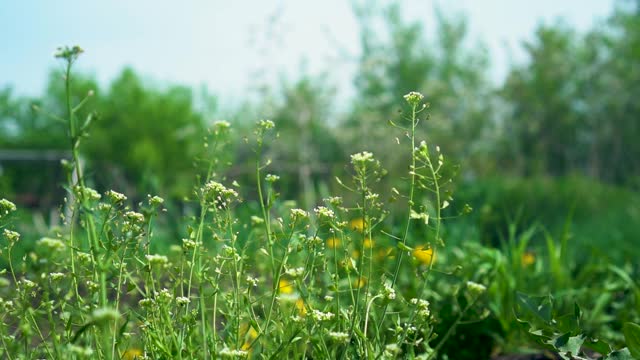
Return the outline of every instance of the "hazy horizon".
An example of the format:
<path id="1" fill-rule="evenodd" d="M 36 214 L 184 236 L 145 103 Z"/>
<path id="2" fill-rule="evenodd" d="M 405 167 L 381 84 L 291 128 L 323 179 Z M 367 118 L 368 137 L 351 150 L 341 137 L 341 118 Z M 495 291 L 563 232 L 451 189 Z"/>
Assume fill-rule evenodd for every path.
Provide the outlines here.
<path id="1" fill-rule="evenodd" d="M 0 5 L 0 39 L 6 50 L 0 61 L 0 87 L 11 86 L 17 95 L 37 96 L 43 93 L 49 71 L 59 65 L 52 56 L 56 46 L 78 44 L 86 50 L 78 66 L 79 71 L 95 75 L 101 86 L 108 84 L 125 66 L 129 66 L 144 77 L 160 83 L 187 85 L 194 88 L 203 86 L 226 102 L 231 102 L 258 81 L 274 84 L 281 77 L 295 79 L 303 73 L 315 75 L 325 72 L 341 94 L 349 95 L 355 63 L 347 58 L 355 59 L 359 54 L 358 26 L 349 2 L 334 0 L 322 3 L 287 1 L 256 2 L 251 4 L 200 1 L 169 5 L 148 0 L 133 2 L 118 1 L 99 3 L 71 0 L 60 2 L 6 2 Z M 455 4 L 429 1 L 406 1 L 402 10 L 406 19 L 419 20 L 425 28 L 426 36 L 431 37 L 435 6 L 439 6 L 447 17 L 463 15 L 468 19 L 470 44 L 484 43 L 489 53 L 491 78 L 498 83 L 507 73 L 509 64 L 522 61 L 522 42 L 532 37 L 538 24 L 562 21 L 577 31 L 587 31 L 610 14 L 616 1 L 539 1 L 535 3 L 494 0 L 479 2 L 464 0 Z"/>

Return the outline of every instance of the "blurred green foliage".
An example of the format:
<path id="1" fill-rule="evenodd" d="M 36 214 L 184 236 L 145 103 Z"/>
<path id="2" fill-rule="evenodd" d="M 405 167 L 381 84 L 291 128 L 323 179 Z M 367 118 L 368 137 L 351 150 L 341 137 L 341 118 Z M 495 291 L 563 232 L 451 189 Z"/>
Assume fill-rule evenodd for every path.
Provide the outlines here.
<path id="1" fill-rule="evenodd" d="M 234 110 L 218 108 L 215 97 L 180 86 L 154 84 L 127 68 L 107 86 L 100 86 L 92 76 L 76 76 L 71 86 L 75 104 L 93 91 L 89 104 L 99 115 L 82 150 L 85 164 L 98 189 L 116 188 L 139 199 L 149 193 L 159 193 L 170 201 L 188 197 L 206 153 L 203 148 L 205 134 L 214 119 L 226 118 L 234 123 L 233 142 L 227 161 L 234 163 L 227 173 L 247 189 L 253 189 L 251 159 L 254 149 L 243 141 L 249 132 L 246 123 L 257 115 L 275 121 L 280 138 L 264 151 L 281 167 L 269 170 L 283 176 L 282 196 L 310 207 L 336 187 L 333 177 L 342 173 L 348 154 L 369 149 L 381 160 L 388 173 L 381 186 L 390 184 L 406 170 L 397 167 L 411 155 L 396 145 L 409 140 L 400 132 L 388 137 L 388 120 L 403 126 L 397 95 L 413 90 L 421 91 L 434 106 L 429 115 L 440 121 L 422 120 L 419 137 L 439 146 L 464 170 L 458 177 L 470 186 L 469 196 L 481 216 L 497 217 L 481 226 L 490 228 L 520 214 L 528 224 L 537 220 L 552 227 L 572 212 L 594 213 L 588 199 L 603 199 L 598 209 L 608 208 L 627 195 L 598 195 L 600 181 L 636 191 L 640 185 L 640 129 L 638 123 L 640 88 L 640 18 L 637 2 L 621 1 L 607 20 L 582 35 L 563 23 L 540 25 L 532 40 L 523 44 L 527 60 L 512 66 L 503 84 L 493 84 L 489 78 L 489 56 L 481 44 L 471 42 L 465 17 L 452 17 L 437 11 L 434 33 L 428 33 L 420 22 L 406 21 L 400 5 L 354 4 L 354 12 L 360 25 L 361 52 L 356 60 L 354 99 L 335 99 L 333 86 L 321 77 L 304 75 L 298 80 L 282 83 Z M 59 71 L 53 71 L 45 94 L 39 98 L 18 98 L 8 88 L 0 91 L 0 150 L 49 151 L 67 149 L 66 128 L 46 114 L 65 115 L 64 92 Z M 62 174 L 56 161 L 19 162 L 6 157 L 1 161 L 0 191 L 23 205 L 48 209 L 61 197 Z M 605 212 L 592 218 L 625 219 L 612 220 L 619 238 L 625 239 L 635 233 L 624 217 L 635 209 Z M 600 234 L 591 220 L 584 222 L 585 234 Z M 568 197 L 567 188 L 576 188 L 577 195 Z M 338 100 L 345 111 L 337 114 Z M 543 186 L 536 180 L 525 179 L 548 179 Z M 485 205 L 495 211 L 485 215 Z M 512 183 L 503 177 L 522 179 Z M 256 194 L 246 193 L 249 200 Z"/>

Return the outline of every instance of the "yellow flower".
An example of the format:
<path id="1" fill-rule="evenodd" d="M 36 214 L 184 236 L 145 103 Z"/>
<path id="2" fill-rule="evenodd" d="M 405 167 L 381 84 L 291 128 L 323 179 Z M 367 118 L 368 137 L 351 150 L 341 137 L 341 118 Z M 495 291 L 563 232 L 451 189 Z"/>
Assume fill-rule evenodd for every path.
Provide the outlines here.
<path id="1" fill-rule="evenodd" d="M 250 348 L 255 339 L 258 337 L 258 332 L 251 326 L 245 323 L 241 324 L 240 329 L 241 333 L 245 333 L 244 335 L 245 341 L 241 348 L 241 350 L 245 350 L 246 351 L 251 350 Z"/>
<path id="2" fill-rule="evenodd" d="M 124 360 L 131 360 L 142 359 L 143 355 L 143 351 L 137 348 L 130 348 L 132 349 L 128 349 L 123 353 L 122 358 Z"/>
<path id="3" fill-rule="evenodd" d="M 535 254 L 532 252 L 527 252 L 523 253 L 521 260 L 522 267 L 526 267 L 535 263 Z"/>
<path id="4" fill-rule="evenodd" d="M 350 229 L 355 230 L 359 232 L 363 232 L 365 227 L 365 222 L 363 218 L 357 218 L 350 221 Z"/>
<path id="5" fill-rule="evenodd" d="M 372 248 L 374 246 L 374 242 L 373 240 L 369 238 L 365 238 L 363 244 L 365 249 L 366 248 Z"/>
<path id="6" fill-rule="evenodd" d="M 339 238 L 333 237 L 332 237 L 328 239 L 327 240 L 326 244 L 328 248 L 332 249 L 334 248 L 338 248 L 341 246 L 341 242 Z"/>
<path id="7" fill-rule="evenodd" d="M 356 288 L 361 288 L 365 286 L 367 282 L 367 279 L 364 277 L 360 277 L 356 279 L 355 279 L 353 283 L 353 287 Z"/>
<path id="8" fill-rule="evenodd" d="M 354 259 L 359 259 L 360 255 L 360 252 L 357 250 L 353 250 L 351 256 Z"/>
<path id="9" fill-rule="evenodd" d="M 284 279 L 280 279 L 279 281 L 278 288 L 279 292 L 283 294 L 292 294 L 294 291 L 293 283 L 292 285 L 288 280 Z"/>
<path id="10" fill-rule="evenodd" d="M 433 248 L 423 245 L 419 245 L 414 248 L 412 255 L 421 263 L 426 265 L 430 265 L 433 261 L 434 263 L 436 258 L 434 254 Z"/>
<path id="11" fill-rule="evenodd" d="M 307 310 L 303 299 L 301 298 L 300 298 L 296 301 L 295 306 L 298 312 L 301 316 L 305 316 L 307 312 Z"/>

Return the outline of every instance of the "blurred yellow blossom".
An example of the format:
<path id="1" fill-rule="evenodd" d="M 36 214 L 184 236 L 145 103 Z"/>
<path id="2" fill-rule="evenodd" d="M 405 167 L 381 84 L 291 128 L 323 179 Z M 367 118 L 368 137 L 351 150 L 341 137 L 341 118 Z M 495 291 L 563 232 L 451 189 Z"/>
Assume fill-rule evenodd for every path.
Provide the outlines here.
<path id="1" fill-rule="evenodd" d="M 535 264 L 535 254 L 532 252 L 526 252 L 522 254 L 521 263 L 524 268 L 525 267 L 532 265 L 534 262 Z"/>
<path id="2" fill-rule="evenodd" d="M 365 249 L 372 248 L 374 246 L 374 242 L 373 240 L 369 238 L 365 238 L 363 244 Z"/>
<path id="3" fill-rule="evenodd" d="M 304 300 L 301 298 L 300 298 L 296 301 L 295 306 L 298 312 L 301 316 L 305 316 L 307 312 L 307 311 Z"/>
<path id="4" fill-rule="evenodd" d="M 135 348 L 130 348 L 132 349 L 128 349 L 123 353 L 122 358 L 124 360 L 138 360 L 143 358 L 143 352 L 141 349 Z"/>
<path id="5" fill-rule="evenodd" d="M 365 286 L 367 282 L 367 279 L 364 277 L 360 277 L 356 279 L 355 279 L 353 283 L 353 287 L 356 288 L 361 288 Z"/>
<path id="6" fill-rule="evenodd" d="M 327 239 L 326 246 L 331 249 L 338 248 L 340 247 L 341 243 L 340 239 L 335 237 L 330 237 L 332 238 Z"/>
<path id="7" fill-rule="evenodd" d="M 286 294 L 291 294 L 295 291 L 292 283 L 285 279 L 280 279 L 279 282 L 278 287 L 279 293 Z"/>
<path id="8" fill-rule="evenodd" d="M 258 332 L 251 326 L 246 323 L 242 323 L 240 327 L 240 332 L 245 334 L 244 335 L 245 341 L 241 348 L 241 350 L 249 351 L 251 350 L 251 346 L 254 341 L 254 340 L 258 338 Z"/>
<path id="9" fill-rule="evenodd" d="M 357 218 L 350 221 L 350 229 L 355 230 L 359 232 L 363 232 L 365 228 L 365 222 L 363 218 Z"/>
<path id="10" fill-rule="evenodd" d="M 421 264 L 429 265 L 433 262 L 435 262 L 436 257 L 435 257 L 433 249 L 429 246 L 422 245 L 418 245 L 413 250 L 412 254 Z"/>

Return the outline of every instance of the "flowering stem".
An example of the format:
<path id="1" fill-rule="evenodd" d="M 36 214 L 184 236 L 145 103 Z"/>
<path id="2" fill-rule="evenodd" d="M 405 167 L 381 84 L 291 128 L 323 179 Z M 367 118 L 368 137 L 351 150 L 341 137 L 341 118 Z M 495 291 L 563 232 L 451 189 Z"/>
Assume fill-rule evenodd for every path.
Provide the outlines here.
<path id="1" fill-rule="evenodd" d="M 412 104 L 411 125 L 410 137 L 411 139 L 411 156 L 410 179 L 410 183 L 409 196 L 407 204 L 407 218 L 404 231 L 401 240 L 403 247 L 406 247 L 406 243 L 410 227 L 411 219 L 410 215 L 413 208 L 414 202 L 416 171 L 416 155 L 415 136 L 417 108 L 418 103 Z M 404 251 L 399 251 L 391 283 L 391 287 L 393 288 L 397 281 L 404 255 Z M 381 328 L 386 316 L 389 303 L 386 303 L 383 308 L 382 315 L 377 328 Z"/>

